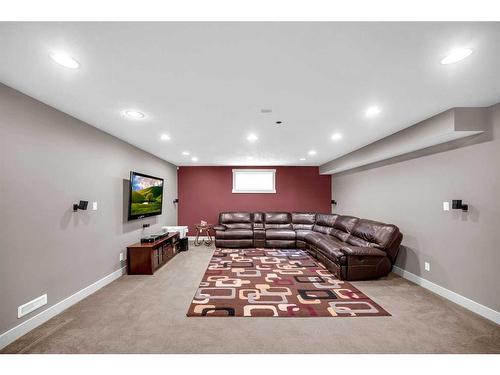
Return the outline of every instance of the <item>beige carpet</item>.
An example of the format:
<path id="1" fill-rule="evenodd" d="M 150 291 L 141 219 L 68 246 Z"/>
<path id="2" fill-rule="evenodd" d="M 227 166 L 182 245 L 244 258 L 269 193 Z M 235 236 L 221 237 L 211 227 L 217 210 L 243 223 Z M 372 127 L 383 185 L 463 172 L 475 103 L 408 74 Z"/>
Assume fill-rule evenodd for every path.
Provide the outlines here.
<path id="1" fill-rule="evenodd" d="M 394 275 L 385 279 L 352 283 L 391 313 L 391 317 L 362 317 L 343 319 L 319 318 L 221 318 L 203 319 L 186 317 L 187 310 L 213 252 L 213 248 L 191 246 L 190 250 L 177 256 L 153 276 L 124 276 L 64 312 L 5 348 L 1 353 L 500 353 L 500 327 L 424 289 Z"/>

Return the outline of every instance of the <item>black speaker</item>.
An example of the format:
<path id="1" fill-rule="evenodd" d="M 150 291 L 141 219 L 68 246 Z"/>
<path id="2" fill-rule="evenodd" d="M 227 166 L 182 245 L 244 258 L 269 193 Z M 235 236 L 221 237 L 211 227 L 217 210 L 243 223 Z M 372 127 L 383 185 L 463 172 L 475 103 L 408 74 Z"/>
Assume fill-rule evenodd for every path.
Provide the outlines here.
<path id="1" fill-rule="evenodd" d="M 73 211 L 82 210 L 87 210 L 88 205 L 88 201 L 84 201 L 80 200 L 78 204 L 73 204 Z"/>
<path id="2" fill-rule="evenodd" d="M 463 211 L 468 211 L 468 204 L 464 204 L 463 205 L 462 200 L 452 200 L 452 209 L 461 209 Z"/>
<path id="3" fill-rule="evenodd" d="M 189 249 L 188 238 L 189 237 L 185 237 L 183 238 L 179 239 L 180 243 L 179 251 L 187 251 Z"/>

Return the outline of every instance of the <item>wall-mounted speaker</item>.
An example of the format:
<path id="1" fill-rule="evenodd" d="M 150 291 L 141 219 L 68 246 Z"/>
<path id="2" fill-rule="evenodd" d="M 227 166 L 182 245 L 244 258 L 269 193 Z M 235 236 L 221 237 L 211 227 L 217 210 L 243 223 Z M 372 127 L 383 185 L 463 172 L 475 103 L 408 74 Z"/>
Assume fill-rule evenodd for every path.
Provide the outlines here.
<path id="1" fill-rule="evenodd" d="M 88 201 L 84 201 L 80 200 L 78 204 L 73 204 L 73 211 L 83 210 L 87 210 L 88 205 Z"/>
<path id="2" fill-rule="evenodd" d="M 468 210 L 468 204 L 464 204 L 463 205 L 462 200 L 452 200 L 452 209 L 460 209 L 463 211 L 467 212 Z"/>

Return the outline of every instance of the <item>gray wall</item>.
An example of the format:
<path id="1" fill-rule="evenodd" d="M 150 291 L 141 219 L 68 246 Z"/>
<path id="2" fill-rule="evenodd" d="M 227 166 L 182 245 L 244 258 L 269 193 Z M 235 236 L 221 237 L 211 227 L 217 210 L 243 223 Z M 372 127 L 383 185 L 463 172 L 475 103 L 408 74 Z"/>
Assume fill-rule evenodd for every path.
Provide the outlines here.
<path id="1" fill-rule="evenodd" d="M 161 225 L 177 223 L 177 211 L 172 201 L 177 195 L 177 172 L 175 166 L 130 145 L 93 127 L 5 86 L 0 84 L 0 288 L 0 334 L 43 310 L 38 310 L 21 319 L 17 319 L 17 306 L 48 292 L 48 307 L 58 302 L 120 268 L 119 254 L 126 246 L 139 240 L 143 223 L 151 223 L 151 231 L 160 230 Z M 128 222 L 124 196 L 128 194 L 126 181 L 129 177 L 130 169 L 165 178 L 163 215 L 155 217 Z M 72 213 L 72 203 L 81 200 L 98 201 L 98 210 Z"/>
<path id="2" fill-rule="evenodd" d="M 332 176 L 332 198 L 339 202 L 334 212 L 349 214 L 396 224 L 404 233 L 403 246 L 396 262 L 397 266 L 500 312 L 500 206 L 500 103 L 489 109 L 489 128 L 484 134 L 390 160 L 386 162 Z M 469 204 L 469 213 L 455 210 L 443 211 L 442 203 L 453 199 L 462 199 Z M 431 262 L 431 272 L 424 271 L 425 261 Z"/>

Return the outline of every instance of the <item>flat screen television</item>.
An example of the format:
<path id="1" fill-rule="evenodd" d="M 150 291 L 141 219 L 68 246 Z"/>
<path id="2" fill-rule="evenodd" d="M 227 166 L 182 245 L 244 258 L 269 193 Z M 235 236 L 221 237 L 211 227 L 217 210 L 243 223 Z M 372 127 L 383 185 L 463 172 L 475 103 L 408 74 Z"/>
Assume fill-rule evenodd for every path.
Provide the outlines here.
<path id="1" fill-rule="evenodd" d="M 163 185 L 165 181 L 161 178 L 155 177 L 132 171 L 130 174 L 130 186 L 129 201 L 128 220 L 132 220 L 150 216 L 160 215 L 162 211 Z"/>

